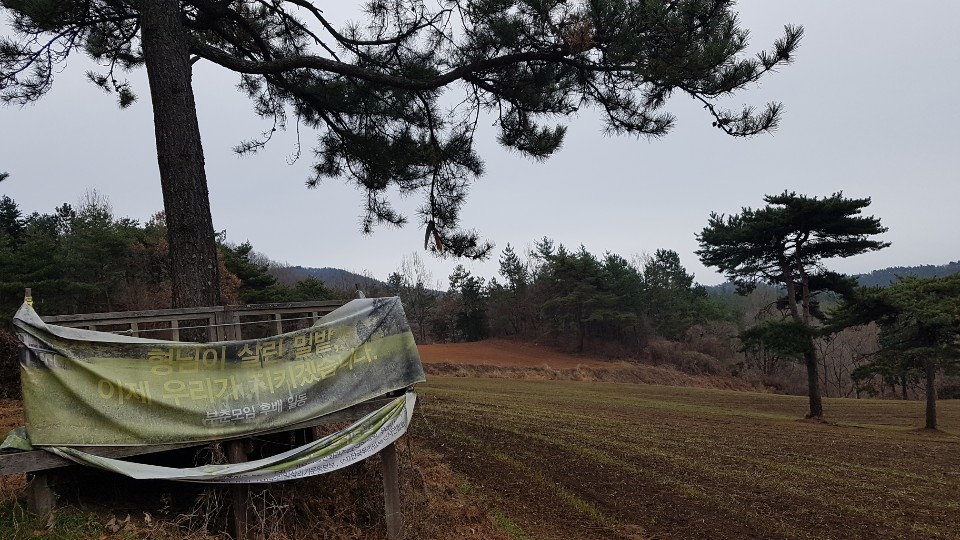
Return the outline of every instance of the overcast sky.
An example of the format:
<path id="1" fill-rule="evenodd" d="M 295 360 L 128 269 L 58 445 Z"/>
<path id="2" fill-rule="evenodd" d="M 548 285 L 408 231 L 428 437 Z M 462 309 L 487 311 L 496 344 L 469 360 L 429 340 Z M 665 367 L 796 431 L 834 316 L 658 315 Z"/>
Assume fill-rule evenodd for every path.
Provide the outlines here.
<path id="1" fill-rule="evenodd" d="M 667 107 L 679 117 L 675 130 L 660 141 L 605 136 L 592 111 L 572 120 L 563 149 L 544 164 L 532 162 L 496 146 L 491 128 L 482 129 L 477 141 L 488 172 L 473 186 L 462 220 L 498 245 L 489 262 L 463 264 L 487 279 L 497 273 L 499 252 L 508 242 L 521 252 L 544 235 L 575 250 L 581 244 L 598 256 L 609 250 L 627 257 L 672 248 L 701 283 L 718 284 L 723 278 L 697 261 L 695 233 L 702 230 L 711 211 L 736 214 L 742 206 L 760 207 L 763 195 L 789 190 L 820 197 L 839 191 L 850 197 L 873 197 L 868 212 L 881 218 L 892 246 L 879 252 L 827 263 L 832 269 L 853 274 L 883 267 L 946 263 L 960 258 L 960 232 L 957 227 L 960 192 L 960 41 L 956 29 L 960 6 L 955 0 L 900 2 L 868 0 L 751 0 L 738 3 L 743 25 L 751 30 L 751 51 L 768 48 L 786 23 L 803 25 L 807 31 L 794 63 L 726 103 L 732 107 L 782 100 L 786 111 L 779 131 L 747 140 L 730 138 L 710 126 L 711 118 L 691 100 L 678 95 Z M 290 166 L 296 135 L 282 133 L 263 154 L 241 158 L 232 153 L 232 146 L 271 127 L 255 116 L 248 100 L 235 90 L 235 76 L 209 64 L 198 63 L 194 77 L 215 228 L 236 244 L 247 240 L 272 259 L 294 265 L 343 268 L 385 279 L 404 257 L 422 248 L 423 233 L 413 225 L 400 230 L 380 229 L 368 238 L 359 232 L 362 194 L 334 179 L 307 190 L 311 152 Z M 49 213 L 62 202 L 74 203 L 91 187 L 109 198 L 117 215 L 144 220 L 162 208 L 148 87 L 142 71 L 131 75 L 140 100 L 125 112 L 82 76 L 91 66 L 78 56 L 57 77 L 53 91 L 35 106 L 0 108 L 0 170 L 12 174 L 0 187 L 27 212 Z M 457 261 L 438 261 L 423 253 L 436 279 L 444 282 Z M 316 133 L 300 132 L 307 151 Z M 399 206 L 413 211 L 418 199 Z"/>

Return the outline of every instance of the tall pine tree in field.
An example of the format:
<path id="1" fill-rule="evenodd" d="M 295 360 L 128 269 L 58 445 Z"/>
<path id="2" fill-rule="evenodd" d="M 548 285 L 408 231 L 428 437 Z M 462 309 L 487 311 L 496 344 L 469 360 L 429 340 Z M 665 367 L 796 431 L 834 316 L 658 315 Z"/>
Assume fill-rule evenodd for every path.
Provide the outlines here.
<path id="1" fill-rule="evenodd" d="M 876 322 L 880 329 L 880 351 L 872 357 L 870 362 L 859 367 L 853 374 L 855 378 L 868 378 L 881 374 L 897 373 L 902 376 L 912 372 L 922 373 L 925 380 L 926 407 L 925 428 L 937 430 L 936 404 L 937 400 L 936 379 L 938 371 L 960 367 L 960 273 L 948 276 L 929 278 L 905 277 L 887 287 L 859 288 L 848 297 L 832 317 L 832 326 L 837 330 L 847 326 Z"/>
<path id="2" fill-rule="evenodd" d="M 740 28 L 733 0 L 473 0 L 434 2 L 419 0 L 372 0 L 366 3 L 361 21 L 339 29 L 318 3 L 307 0 L 155 0 L 136 2 L 109 0 L 0 0 L 4 14 L 10 17 L 14 36 L 0 39 L 0 100 L 17 104 L 35 101 L 49 90 L 61 63 L 80 51 L 104 66 L 89 79 L 116 95 L 122 107 L 135 101 L 134 89 L 122 77 L 122 71 L 146 66 L 153 106 L 157 151 L 171 253 L 175 308 L 219 303 L 216 252 L 191 75 L 192 64 L 206 61 L 238 74 L 241 86 L 270 125 L 264 137 L 240 143 L 239 152 L 261 149 L 275 129 L 303 125 L 317 131 L 314 185 L 329 177 L 344 177 L 366 195 L 364 232 L 381 223 L 403 224 L 407 219 L 391 206 L 388 193 L 420 194 L 423 202 L 417 214 L 430 246 L 445 254 L 484 257 L 492 246 L 460 226 L 460 212 L 470 184 L 484 169 L 472 143 L 480 112 L 494 114 L 500 144 L 535 159 L 545 159 L 561 147 L 566 127 L 543 124 L 574 115 L 584 106 L 599 109 L 609 132 L 660 138 L 674 125 L 674 117 L 663 110 L 670 96 L 680 93 L 702 103 L 713 126 L 732 136 L 749 136 L 775 129 L 780 118 L 780 104 L 729 111 L 717 101 L 743 89 L 792 59 L 803 30 L 788 25 L 769 51 L 746 56 L 748 30 Z"/>
<path id="3" fill-rule="evenodd" d="M 850 280 L 826 270 L 822 263 L 826 259 L 848 257 L 884 248 L 890 244 L 871 238 L 886 231 L 877 218 L 860 214 L 870 203 L 870 198 L 850 199 L 839 193 L 823 198 L 809 197 L 786 191 L 782 194 L 764 197 L 767 206 L 758 209 L 744 208 L 740 214 L 728 216 L 712 213 L 706 227 L 697 236 L 700 248 L 697 252 L 703 264 L 719 268 L 745 294 L 761 283 L 783 287 L 785 294 L 781 301 L 796 332 L 802 333 L 801 340 L 810 343 L 810 347 L 802 347 L 801 352 L 808 375 L 809 417 L 817 418 L 823 415 L 816 350 L 812 345 L 816 332 L 817 321 L 823 318 L 816 299 L 817 294 L 824 291 L 847 292 L 853 288 Z"/>

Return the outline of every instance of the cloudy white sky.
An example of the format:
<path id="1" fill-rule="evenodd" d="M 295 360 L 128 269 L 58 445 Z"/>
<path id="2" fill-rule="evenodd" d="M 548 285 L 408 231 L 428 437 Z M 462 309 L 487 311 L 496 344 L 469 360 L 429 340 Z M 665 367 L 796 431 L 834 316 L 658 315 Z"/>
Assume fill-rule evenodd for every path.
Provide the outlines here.
<path id="1" fill-rule="evenodd" d="M 486 263 L 463 262 L 468 268 L 488 278 L 496 274 L 498 253 L 508 242 L 521 251 L 545 235 L 573 249 L 582 244 L 598 256 L 608 250 L 629 257 L 663 248 L 674 249 L 701 283 L 718 284 L 724 278 L 697 262 L 695 234 L 703 228 L 710 212 L 735 213 L 743 206 L 762 206 L 762 195 L 790 190 L 818 197 L 842 190 L 848 196 L 873 198 L 869 212 L 883 219 L 892 248 L 829 264 L 834 269 L 852 274 L 889 266 L 945 263 L 960 258 L 960 236 L 957 225 L 960 188 L 960 42 L 955 26 L 960 17 L 960 1 L 926 0 L 910 3 L 870 0 L 747 0 L 737 4 L 744 25 L 752 31 L 751 51 L 767 48 L 787 23 L 804 25 L 806 34 L 795 63 L 729 101 L 731 107 L 782 100 L 786 114 L 777 133 L 745 140 L 729 138 L 710 126 L 710 118 L 690 99 L 677 96 L 668 106 L 679 117 L 676 129 L 662 140 L 605 137 L 591 111 L 571 120 L 565 147 L 546 163 L 534 163 L 497 147 L 490 128 L 482 131 L 478 143 L 488 171 L 474 186 L 463 215 L 464 226 L 476 228 L 497 244 L 496 255 Z M 422 232 L 414 227 L 378 230 L 368 238 L 359 233 L 361 194 L 334 179 L 311 191 L 304 187 L 311 163 L 309 152 L 293 165 L 287 164 L 296 139 L 292 132 L 276 137 L 267 151 L 252 157 L 238 158 L 230 148 L 269 127 L 253 114 L 250 103 L 234 89 L 235 78 L 216 66 L 196 64 L 194 82 L 202 130 L 215 227 L 236 243 L 248 240 L 269 258 L 295 265 L 339 267 L 384 278 L 407 256 L 422 248 Z M 0 108 L 0 170 L 12 174 L 0 187 L 26 211 L 49 212 L 63 202 L 75 203 L 89 188 L 109 197 L 117 215 L 144 220 L 162 208 L 146 74 L 131 74 L 141 100 L 125 112 L 117 109 L 114 100 L 83 79 L 89 64 L 77 57 L 58 76 L 52 92 L 34 106 Z M 444 281 L 457 261 L 440 261 L 423 254 L 436 279 Z M 315 134 L 301 132 L 305 145 Z"/>

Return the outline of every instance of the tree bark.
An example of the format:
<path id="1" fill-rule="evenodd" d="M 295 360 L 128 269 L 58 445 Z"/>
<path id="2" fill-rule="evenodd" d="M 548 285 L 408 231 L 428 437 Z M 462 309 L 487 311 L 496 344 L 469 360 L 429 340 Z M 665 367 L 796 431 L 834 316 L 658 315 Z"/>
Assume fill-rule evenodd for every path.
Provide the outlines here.
<path id="1" fill-rule="evenodd" d="M 202 146 L 193 91 L 188 35 L 181 21 L 179 0 L 153 0 L 141 3 L 142 46 L 151 91 L 159 169 L 170 250 L 173 297 L 173 308 L 215 306 L 221 304 L 216 244 L 210 209 Z"/>
<path id="2" fill-rule="evenodd" d="M 935 383 L 936 379 L 936 364 L 928 358 L 924 363 L 926 378 L 926 428 L 934 430 L 938 429 L 937 424 L 936 403 L 937 399 L 937 395 Z"/>
<path id="3" fill-rule="evenodd" d="M 805 363 L 807 368 L 809 393 L 809 403 L 810 409 L 807 418 L 821 418 L 823 414 L 822 400 L 819 386 L 818 363 L 817 358 L 815 353 L 811 351 L 804 354 Z"/>
<path id="4" fill-rule="evenodd" d="M 577 353 L 584 353 L 585 337 L 585 332 L 584 323 L 581 317 L 578 321 L 578 342 Z"/>

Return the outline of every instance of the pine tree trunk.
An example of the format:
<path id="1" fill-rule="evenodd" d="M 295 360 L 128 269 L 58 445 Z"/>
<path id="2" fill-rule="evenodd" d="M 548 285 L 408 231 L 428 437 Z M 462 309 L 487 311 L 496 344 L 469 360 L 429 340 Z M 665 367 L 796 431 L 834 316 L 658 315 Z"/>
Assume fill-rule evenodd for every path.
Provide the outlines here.
<path id="1" fill-rule="evenodd" d="M 585 331 L 584 324 L 581 319 L 578 323 L 578 340 L 577 353 L 584 353 L 585 335 Z"/>
<path id="2" fill-rule="evenodd" d="M 181 22 L 180 4 L 178 0 L 153 0 L 141 3 L 142 45 L 152 98 L 159 169 L 170 249 L 173 302 L 173 308 L 215 306 L 220 304 L 219 273 L 215 237 L 210 210 L 202 146 L 193 92 L 188 35 Z"/>
<path id="3" fill-rule="evenodd" d="M 937 421 L 936 406 L 937 396 L 935 383 L 936 379 L 936 366 L 934 362 L 928 359 L 924 363 L 926 379 L 926 428 L 936 430 L 937 429 Z"/>
<path id="4" fill-rule="evenodd" d="M 818 363 L 815 352 L 810 351 L 805 353 L 804 357 L 808 375 L 809 403 L 810 409 L 807 418 L 821 418 L 823 414 L 822 400 L 819 386 Z"/>

